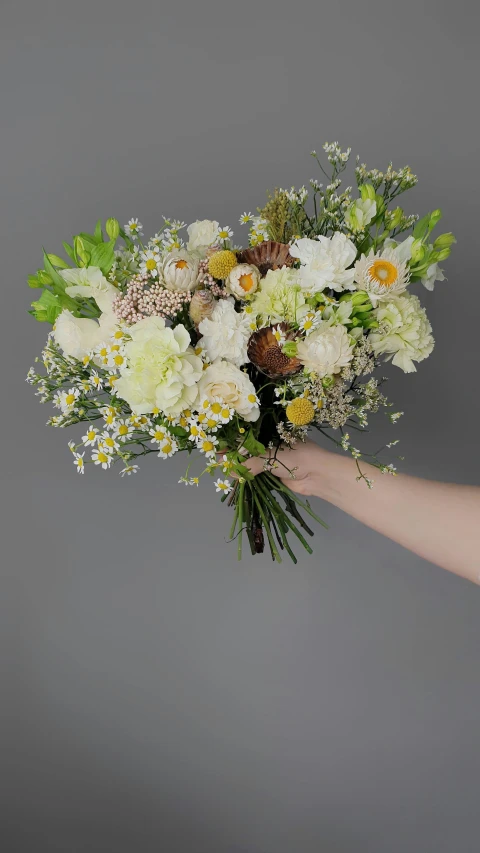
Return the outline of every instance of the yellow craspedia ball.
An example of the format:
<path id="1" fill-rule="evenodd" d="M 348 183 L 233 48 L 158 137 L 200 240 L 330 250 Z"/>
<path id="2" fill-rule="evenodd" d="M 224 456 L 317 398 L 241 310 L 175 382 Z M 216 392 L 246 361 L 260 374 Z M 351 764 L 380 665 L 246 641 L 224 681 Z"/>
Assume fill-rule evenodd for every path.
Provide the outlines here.
<path id="1" fill-rule="evenodd" d="M 238 262 L 235 253 L 229 250 L 222 250 L 214 253 L 209 259 L 208 268 L 209 273 L 216 279 L 226 279 Z"/>
<path id="2" fill-rule="evenodd" d="M 286 415 L 289 421 L 296 426 L 303 426 L 309 423 L 313 420 L 315 414 L 315 410 L 314 406 L 310 400 L 304 397 L 300 397 L 295 399 L 288 404 L 286 408 Z"/>

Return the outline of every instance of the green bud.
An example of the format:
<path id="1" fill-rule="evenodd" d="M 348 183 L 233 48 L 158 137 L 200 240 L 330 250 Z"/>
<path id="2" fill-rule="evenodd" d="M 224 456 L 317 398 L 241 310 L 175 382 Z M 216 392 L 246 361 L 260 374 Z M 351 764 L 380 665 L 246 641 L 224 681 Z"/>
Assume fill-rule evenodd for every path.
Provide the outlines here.
<path id="1" fill-rule="evenodd" d="M 359 188 L 362 200 L 375 200 L 376 194 L 374 187 L 370 184 L 362 184 Z"/>
<path id="2" fill-rule="evenodd" d="M 449 248 L 445 248 L 443 249 L 437 253 L 437 260 L 440 262 L 447 259 L 450 255 L 451 253 L 451 249 Z"/>
<path id="3" fill-rule="evenodd" d="M 85 245 L 81 237 L 77 235 L 74 237 L 73 242 L 74 253 L 76 258 L 81 261 L 82 265 L 85 266 L 88 258 L 88 254 L 85 248 Z"/>
<path id="4" fill-rule="evenodd" d="M 421 239 L 417 239 L 412 243 L 411 252 L 412 265 L 421 262 L 425 254 L 425 250 Z"/>
<path id="5" fill-rule="evenodd" d="M 327 376 L 322 379 L 322 385 L 325 389 L 329 389 L 333 386 L 335 381 L 333 376 Z"/>
<path id="6" fill-rule="evenodd" d="M 396 209 L 392 211 L 389 219 L 390 223 L 390 227 L 392 230 L 398 227 L 404 215 L 404 211 L 401 207 L 397 207 Z"/>
<path id="7" fill-rule="evenodd" d="M 456 242 L 455 236 L 450 232 L 438 236 L 433 245 L 434 250 L 439 251 L 443 249 L 448 248 Z"/>
<path id="8" fill-rule="evenodd" d="M 37 276 L 40 283 L 41 284 L 45 286 L 46 285 L 52 285 L 52 280 L 50 276 L 43 270 L 38 270 L 37 272 Z"/>
<path id="9" fill-rule="evenodd" d="M 357 291 L 350 295 L 350 298 L 353 305 L 357 306 L 363 305 L 370 302 L 368 294 L 364 291 Z"/>
<path id="10" fill-rule="evenodd" d="M 442 217 L 442 212 L 439 208 L 430 214 L 429 226 L 429 230 L 432 231 L 435 227 Z"/>
<path id="11" fill-rule="evenodd" d="M 58 256 L 54 254 L 47 254 L 48 259 L 52 265 L 58 268 L 65 269 L 70 267 L 63 259 Z"/>
<path id="12" fill-rule="evenodd" d="M 114 218 L 110 218 L 106 220 L 105 229 L 107 234 L 110 239 L 115 240 L 118 238 L 120 231 L 120 226 L 118 220 Z"/>
<path id="13" fill-rule="evenodd" d="M 282 352 L 289 358 L 295 357 L 297 354 L 297 345 L 295 341 L 286 341 L 282 348 Z"/>

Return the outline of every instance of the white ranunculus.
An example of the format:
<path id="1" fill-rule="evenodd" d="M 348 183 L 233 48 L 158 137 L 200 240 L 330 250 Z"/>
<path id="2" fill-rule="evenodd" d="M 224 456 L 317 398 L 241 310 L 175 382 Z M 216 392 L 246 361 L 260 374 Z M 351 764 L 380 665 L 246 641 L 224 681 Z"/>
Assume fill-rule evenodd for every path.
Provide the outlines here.
<path id="1" fill-rule="evenodd" d="M 248 316 L 235 310 L 233 299 L 223 299 L 218 301 L 210 317 L 203 319 L 199 325 L 199 331 L 202 336 L 201 342 L 210 360 L 214 361 L 219 358 L 224 358 L 239 367 L 249 361 L 247 354 L 247 346 L 251 331 Z"/>
<path id="2" fill-rule="evenodd" d="M 370 330 L 369 338 L 375 355 L 386 354 L 387 359 L 407 373 L 416 371 L 415 361 L 419 362 L 429 356 L 433 349 L 434 343 L 431 326 L 426 315 L 425 309 L 421 306 L 419 298 L 412 294 L 405 294 L 397 297 L 389 302 L 381 303 L 374 313 L 375 318 L 379 324 L 379 328 Z"/>
<path id="3" fill-rule="evenodd" d="M 101 315 L 98 322 L 93 319 L 75 317 L 68 309 L 64 309 L 56 319 L 53 331 L 54 339 L 66 355 L 80 360 L 88 353 L 110 337 L 114 331 L 118 321 L 117 317 L 111 312 L 106 312 Z"/>
<path id="4" fill-rule="evenodd" d="M 345 220 L 349 228 L 354 232 L 362 232 L 375 216 L 377 207 L 375 199 L 368 198 L 364 199 L 359 198 L 354 201 L 347 210 L 345 216 Z"/>
<path id="5" fill-rule="evenodd" d="M 315 331 L 297 344 L 297 356 L 304 365 L 308 371 L 314 372 L 320 378 L 337 373 L 351 361 L 353 354 L 353 344 L 350 340 L 344 325 L 330 325 L 322 321 Z"/>
<path id="6" fill-rule="evenodd" d="M 437 263 L 433 263 L 428 267 L 427 272 L 425 276 L 421 278 L 421 281 L 427 290 L 432 291 L 434 290 L 434 286 L 436 281 L 442 281 L 446 280 L 442 270 L 440 268 Z"/>
<path id="7" fill-rule="evenodd" d="M 240 370 L 231 363 L 219 359 L 209 365 L 202 375 L 198 388 L 199 395 L 197 400 L 201 401 L 205 398 L 212 401 L 219 398 L 236 411 L 245 420 L 251 422 L 258 420 L 260 412 L 254 387 L 247 374 Z"/>
<path id="8" fill-rule="evenodd" d="M 300 276 L 300 284 L 304 292 L 313 293 L 321 292 L 328 287 L 337 292 L 354 289 L 353 279 L 354 275 L 354 269 L 348 269 L 356 258 L 357 250 L 354 244 L 342 232 L 337 232 L 330 238 L 321 236 L 316 239 L 302 238 L 295 241 L 290 248 L 290 254 L 301 261 Z"/>
<path id="9" fill-rule="evenodd" d="M 115 286 L 109 282 L 98 267 L 94 266 L 61 270 L 59 272 L 63 279 L 67 282 L 66 292 L 70 297 L 80 296 L 94 298 L 101 311 L 106 312 L 111 311 L 113 302 L 119 292 Z"/>
<path id="10" fill-rule="evenodd" d="M 116 393 L 129 404 L 132 410 L 139 414 L 151 413 L 157 406 L 164 414 L 175 416 L 187 408 L 191 407 L 197 396 L 197 383 L 202 374 L 203 362 L 194 353 L 187 330 L 181 323 L 174 328 L 166 327 L 165 322 L 162 318 L 152 316 L 141 320 L 128 329 L 132 339 L 125 344 L 126 362 L 116 383 Z"/>
<path id="11" fill-rule="evenodd" d="M 232 270 L 226 280 L 226 290 L 238 299 L 243 300 L 254 293 L 258 287 L 260 279 L 260 273 L 257 267 L 247 264 L 238 264 Z"/>
<path id="12" fill-rule="evenodd" d="M 162 267 L 163 279 L 164 283 L 167 289 L 173 291 L 180 291 L 184 292 L 193 290 L 197 284 L 199 263 L 197 259 L 183 251 L 177 251 L 167 255 Z"/>
<path id="13" fill-rule="evenodd" d="M 187 247 L 189 251 L 202 252 L 207 248 L 215 243 L 218 235 L 219 225 L 218 221 L 202 220 L 198 220 L 188 226 L 187 231 L 189 238 L 188 246 Z"/>

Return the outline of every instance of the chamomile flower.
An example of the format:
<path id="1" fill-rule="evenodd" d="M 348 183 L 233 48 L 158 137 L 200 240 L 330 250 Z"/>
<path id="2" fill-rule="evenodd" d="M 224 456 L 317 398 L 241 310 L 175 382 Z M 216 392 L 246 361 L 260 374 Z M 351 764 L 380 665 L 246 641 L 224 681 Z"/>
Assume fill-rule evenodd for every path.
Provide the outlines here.
<path id="1" fill-rule="evenodd" d="M 158 445 L 162 444 L 165 440 L 170 438 L 170 434 L 168 432 L 164 427 L 160 426 L 154 426 L 149 430 L 149 434 L 151 437 L 151 442 Z"/>
<path id="2" fill-rule="evenodd" d="M 102 389 L 103 383 L 102 379 L 94 369 L 92 372 L 90 378 L 90 385 L 94 390 L 98 390 Z"/>
<path id="3" fill-rule="evenodd" d="M 71 388 L 67 391 L 63 391 L 59 392 L 57 407 L 61 409 L 63 414 L 69 414 L 75 410 L 78 398 L 80 396 L 80 392 L 78 388 Z"/>
<path id="4" fill-rule="evenodd" d="M 141 253 L 140 272 L 145 273 L 154 278 L 158 277 L 159 273 L 159 266 L 161 259 L 158 249 L 148 249 Z"/>
<path id="5" fill-rule="evenodd" d="M 113 406 L 105 406 L 100 409 L 100 413 L 103 417 L 106 429 L 113 429 L 114 427 L 118 412 Z"/>
<path id="6" fill-rule="evenodd" d="M 218 443 L 218 439 L 212 435 L 208 435 L 200 438 L 197 443 L 198 449 L 205 454 L 207 458 L 214 458 L 216 454 L 216 450 Z"/>
<path id="7" fill-rule="evenodd" d="M 118 380 L 120 377 L 119 375 L 114 373 L 109 373 L 107 379 L 106 378 L 106 383 L 114 392 L 115 384 Z"/>
<path id="8" fill-rule="evenodd" d="M 134 240 L 143 235 L 143 231 L 141 230 L 143 227 L 142 223 L 139 222 L 138 218 L 131 218 L 128 222 L 124 227 L 126 234 Z"/>
<path id="9" fill-rule="evenodd" d="M 119 449 L 119 445 L 115 438 L 108 431 L 104 431 L 99 437 L 98 442 L 98 448 L 104 450 L 109 453 L 113 453 Z"/>
<path id="10" fill-rule="evenodd" d="M 102 365 L 106 366 L 108 363 L 108 359 L 110 351 L 110 347 L 108 343 L 102 342 L 99 346 L 95 351 L 96 359 L 100 361 Z"/>
<path id="11" fill-rule="evenodd" d="M 100 465 L 105 471 L 109 468 L 112 463 L 113 459 L 112 455 L 103 448 L 97 449 L 92 453 L 92 460 L 95 465 Z"/>
<path id="12" fill-rule="evenodd" d="M 191 420 L 189 426 L 190 433 L 189 438 L 190 441 L 195 442 L 200 438 L 202 434 L 205 434 L 203 430 L 195 420 Z"/>
<path id="13" fill-rule="evenodd" d="M 171 437 L 169 438 L 161 444 L 159 449 L 158 456 L 162 458 L 168 458 L 172 456 L 176 453 L 178 449 L 178 445 L 175 440 Z"/>
<path id="14" fill-rule="evenodd" d="M 222 228 L 219 228 L 217 238 L 220 240 L 226 240 L 230 239 L 233 235 L 233 232 L 231 228 L 227 226 L 226 226 Z"/>
<path id="15" fill-rule="evenodd" d="M 126 475 L 128 476 L 134 474 L 139 470 L 139 466 L 136 464 L 130 464 L 132 465 L 128 465 L 120 471 L 120 476 L 123 477 Z"/>
<path id="16" fill-rule="evenodd" d="M 82 437 L 82 441 L 83 445 L 88 446 L 93 446 L 96 444 L 98 436 L 98 429 L 92 426 L 89 426 L 86 434 Z"/>
<path id="17" fill-rule="evenodd" d="M 120 370 L 122 366 L 124 366 L 126 360 L 124 347 L 119 344 L 112 344 L 109 348 L 107 359 L 107 364 L 110 369 Z"/>
<path id="18" fill-rule="evenodd" d="M 253 221 L 253 214 L 250 212 L 245 212 L 240 216 L 239 220 L 240 224 L 247 224 Z"/>
<path id="19" fill-rule="evenodd" d="M 135 429 L 140 430 L 145 430 L 150 428 L 152 424 L 151 419 L 144 415 L 137 415 L 133 414 L 129 419 L 129 421 Z"/>
<path id="20" fill-rule="evenodd" d="M 216 492 L 222 492 L 228 494 L 232 489 L 232 485 L 230 481 L 226 480 L 217 479 L 214 484 L 216 488 Z"/>
<path id="21" fill-rule="evenodd" d="M 113 436 L 121 441 L 127 440 L 131 435 L 133 431 L 133 427 L 129 420 L 123 419 L 118 419 L 114 426 L 113 431 Z"/>
<path id="22" fill-rule="evenodd" d="M 84 453 L 81 454 L 79 453 L 74 452 L 74 463 L 78 472 L 78 473 L 83 474 L 84 472 Z"/>
<path id="23" fill-rule="evenodd" d="M 307 335 L 316 329 L 321 321 L 321 312 L 315 312 L 311 311 L 306 314 L 300 321 L 299 325 L 301 330 Z"/>
<path id="24" fill-rule="evenodd" d="M 76 448 L 76 445 L 74 441 L 72 440 L 71 439 L 68 443 L 68 447 L 72 453 L 74 453 Z"/>
<path id="25" fill-rule="evenodd" d="M 222 461 L 218 464 L 221 464 L 223 473 L 226 474 L 230 472 L 234 466 L 232 460 L 229 459 L 227 455 L 223 454 Z"/>
<path id="26" fill-rule="evenodd" d="M 83 379 L 79 379 L 77 382 L 77 386 L 80 391 L 84 394 L 88 394 L 91 390 L 89 379 L 85 378 Z"/>

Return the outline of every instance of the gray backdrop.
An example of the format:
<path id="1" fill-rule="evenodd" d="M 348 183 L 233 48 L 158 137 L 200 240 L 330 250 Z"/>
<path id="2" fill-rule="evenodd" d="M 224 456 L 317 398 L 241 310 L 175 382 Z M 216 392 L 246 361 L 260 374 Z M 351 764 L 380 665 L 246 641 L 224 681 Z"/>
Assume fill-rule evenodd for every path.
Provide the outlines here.
<path id="1" fill-rule="evenodd" d="M 23 379 L 47 332 L 25 314 L 31 297 L 24 280 L 40 263 L 42 245 L 55 252 L 74 232 L 91 229 L 97 217 L 139 215 L 149 234 L 159 227 L 162 213 L 191 220 L 211 216 L 236 227 L 239 214 L 263 203 L 267 186 L 301 184 L 315 174 L 309 151 L 336 138 L 374 166 L 409 163 L 422 180 L 407 202 L 410 210 L 444 209 L 444 230 L 455 230 L 459 243 L 433 296 L 422 292 L 437 339 L 436 351 L 413 378 L 391 368 L 389 394 L 407 414 L 394 432 L 380 414 L 374 437 L 400 437 L 405 472 L 478 484 L 478 132 L 478 16 L 471 3 L 305 2 L 182 3 L 27 0 L 2 0 L 0 57 L 1 116 L 2 408 L 2 677 L 1 848 L 6 853 L 168 853 L 406 853 L 469 853 L 478 850 L 480 590 L 422 561 L 331 508 L 316 502 L 332 529 L 317 534 L 315 556 L 276 566 L 266 556 L 237 565 L 234 550 L 224 539 L 230 517 L 207 482 L 199 491 L 177 485 L 185 460 L 147 461 L 138 477 L 122 481 L 115 472 L 76 476 L 66 444 L 69 435 L 44 426 L 50 411 L 40 405 Z"/>

